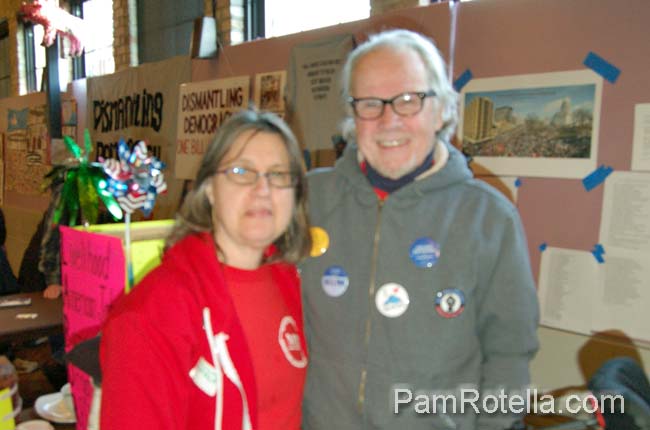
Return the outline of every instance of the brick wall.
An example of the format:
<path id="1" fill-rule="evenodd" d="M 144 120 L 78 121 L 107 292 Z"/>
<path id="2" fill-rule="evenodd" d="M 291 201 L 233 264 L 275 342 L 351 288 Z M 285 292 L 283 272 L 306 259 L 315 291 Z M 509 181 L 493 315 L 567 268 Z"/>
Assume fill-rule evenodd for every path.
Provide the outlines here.
<path id="1" fill-rule="evenodd" d="M 23 77 L 25 75 L 24 70 L 24 61 L 18 61 L 24 57 L 24 52 L 23 35 L 21 27 L 18 23 L 16 15 L 23 0 L 2 0 L 0 3 L 0 17 L 8 19 L 10 47 L 9 48 L 10 82 L 10 96 L 16 96 L 27 87 Z"/>
<path id="2" fill-rule="evenodd" d="M 219 41 L 225 46 L 240 43 L 244 41 L 244 0 L 219 0 L 216 13 L 218 37 Z M 212 0 L 204 0 L 204 12 L 206 16 L 212 16 Z"/>
<path id="3" fill-rule="evenodd" d="M 115 70 L 119 71 L 129 67 L 138 65 L 137 22 L 137 7 L 136 0 L 113 0 L 113 29 L 114 35 L 113 50 L 113 54 L 115 62 Z"/>

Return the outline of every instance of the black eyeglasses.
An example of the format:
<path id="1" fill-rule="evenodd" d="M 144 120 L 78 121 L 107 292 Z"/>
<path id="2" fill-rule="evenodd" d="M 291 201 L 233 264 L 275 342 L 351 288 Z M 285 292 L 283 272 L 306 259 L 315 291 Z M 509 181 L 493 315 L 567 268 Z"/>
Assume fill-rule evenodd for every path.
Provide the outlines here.
<path id="1" fill-rule="evenodd" d="M 376 97 L 371 97 L 357 98 L 351 97 L 347 100 L 351 105 L 356 116 L 361 119 L 370 120 L 376 119 L 382 116 L 386 105 L 390 105 L 393 111 L 400 116 L 414 116 L 422 110 L 425 98 L 432 97 L 436 95 L 435 91 L 430 90 L 425 92 L 408 92 L 402 93 L 390 99 L 384 99 Z"/>
<path id="2" fill-rule="evenodd" d="M 294 187 L 297 183 L 298 179 L 297 175 L 290 171 L 277 171 L 259 172 L 255 169 L 238 166 L 231 167 L 216 171 L 215 174 L 224 174 L 231 182 L 241 185 L 254 185 L 259 179 L 262 176 L 266 177 L 270 185 L 276 188 L 289 188 Z"/>

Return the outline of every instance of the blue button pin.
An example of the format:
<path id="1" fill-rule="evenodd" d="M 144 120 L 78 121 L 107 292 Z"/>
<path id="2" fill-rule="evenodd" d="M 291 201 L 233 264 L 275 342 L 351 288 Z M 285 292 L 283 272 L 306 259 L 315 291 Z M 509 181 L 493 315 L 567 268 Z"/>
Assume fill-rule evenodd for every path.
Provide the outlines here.
<path id="1" fill-rule="evenodd" d="M 346 292 L 349 285 L 349 277 L 343 267 L 339 266 L 330 266 L 325 270 L 321 279 L 321 285 L 326 294 L 331 297 L 338 297 L 342 295 Z"/>
<path id="2" fill-rule="evenodd" d="M 411 260 L 417 267 L 430 268 L 436 264 L 440 256 L 440 246 L 431 237 L 422 237 L 415 240 L 411 245 L 409 253 Z"/>

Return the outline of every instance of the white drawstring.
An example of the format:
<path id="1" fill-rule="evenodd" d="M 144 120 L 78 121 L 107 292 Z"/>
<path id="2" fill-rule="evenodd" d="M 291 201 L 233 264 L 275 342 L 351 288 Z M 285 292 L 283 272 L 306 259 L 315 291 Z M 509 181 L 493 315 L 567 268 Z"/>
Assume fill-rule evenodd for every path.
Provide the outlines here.
<path id="1" fill-rule="evenodd" d="M 207 307 L 203 309 L 203 327 L 205 331 L 210 349 L 211 357 L 216 370 L 216 399 L 215 407 L 216 405 L 215 418 L 215 430 L 221 430 L 222 426 L 223 408 L 223 375 L 216 352 L 217 350 L 215 343 L 215 338 L 213 332 L 210 315 L 210 311 Z"/>
<path id="2" fill-rule="evenodd" d="M 242 428 L 244 430 L 252 430 L 252 426 L 248 406 L 247 397 L 243 385 L 229 353 L 226 343 L 228 336 L 224 333 L 220 333 L 216 335 L 217 353 L 220 361 L 220 365 L 226 377 L 239 389 L 243 405 Z"/>
<path id="3" fill-rule="evenodd" d="M 242 426 L 242 430 L 252 430 L 252 427 L 246 394 L 240 378 L 230 356 L 226 343 L 229 338 L 227 334 L 220 332 L 215 337 L 212 327 L 209 308 L 205 307 L 203 310 L 203 316 L 204 328 L 207 337 L 213 363 L 215 367 L 217 380 L 216 385 L 216 399 L 215 430 L 221 430 L 223 417 L 223 374 L 239 389 L 242 400 L 243 407 Z"/>

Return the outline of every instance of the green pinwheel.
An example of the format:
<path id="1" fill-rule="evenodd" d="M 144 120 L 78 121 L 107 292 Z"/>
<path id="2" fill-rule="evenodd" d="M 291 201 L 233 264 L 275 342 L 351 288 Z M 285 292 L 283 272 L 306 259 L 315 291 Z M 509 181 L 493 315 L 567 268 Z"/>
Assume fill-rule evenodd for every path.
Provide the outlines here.
<path id="1" fill-rule="evenodd" d="M 58 224 L 63 220 L 67 220 L 67 224 L 71 226 L 76 225 L 80 214 L 82 223 L 96 224 L 99 213 L 99 199 L 103 202 L 110 214 L 116 219 L 121 219 L 123 215 L 119 204 L 108 190 L 103 165 L 99 163 L 88 161 L 88 157 L 92 149 L 92 145 L 89 132 L 86 128 L 84 135 L 85 145 L 84 151 L 70 136 L 64 136 L 64 143 L 73 156 L 62 164 L 54 166 L 52 170 L 45 175 L 46 185 L 54 190 L 60 188 L 60 193 L 55 204 L 52 220 L 53 224 Z"/>

